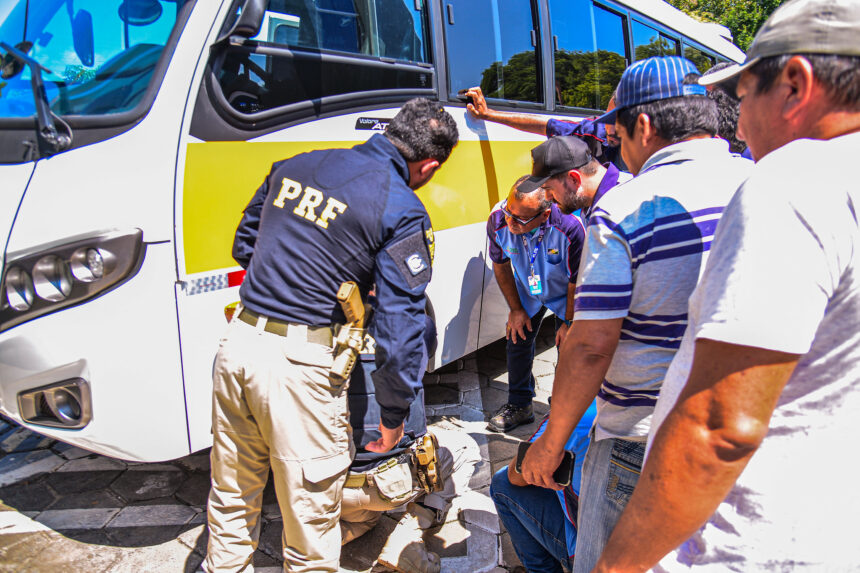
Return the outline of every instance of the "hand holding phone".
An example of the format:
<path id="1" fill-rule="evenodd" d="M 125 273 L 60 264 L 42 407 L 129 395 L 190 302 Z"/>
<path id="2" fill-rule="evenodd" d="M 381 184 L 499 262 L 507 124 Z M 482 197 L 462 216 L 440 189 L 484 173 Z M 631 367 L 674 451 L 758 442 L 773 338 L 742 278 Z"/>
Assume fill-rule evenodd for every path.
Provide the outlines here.
<path id="1" fill-rule="evenodd" d="M 463 102 L 472 104 L 474 107 L 475 102 L 472 96 L 467 94 L 469 88 L 458 90 L 457 99 Z"/>
<path id="2" fill-rule="evenodd" d="M 574 456 L 572 452 L 564 450 L 561 462 L 553 474 L 553 480 L 560 486 L 566 486 L 570 485 L 572 478 L 574 462 Z M 532 444 L 532 442 L 521 442 L 518 447 L 518 451 L 514 469 L 518 473 L 522 473 L 522 463 L 528 449 Z"/>

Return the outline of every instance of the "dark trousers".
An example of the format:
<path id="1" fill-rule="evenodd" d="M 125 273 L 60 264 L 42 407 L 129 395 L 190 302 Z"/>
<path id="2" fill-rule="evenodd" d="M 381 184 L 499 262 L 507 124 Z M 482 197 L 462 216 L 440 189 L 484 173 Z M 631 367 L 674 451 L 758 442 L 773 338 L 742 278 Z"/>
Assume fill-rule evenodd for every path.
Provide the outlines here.
<path id="1" fill-rule="evenodd" d="M 507 340 L 507 360 L 509 393 L 508 402 L 516 406 L 521 407 L 529 405 L 535 395 L 535 381 L 532 371 L 535 352 L 535 340 L 544 318 L 545 306 L 541 308 L 530 320 L 532 330 L 525 329 L 525 340 L 517 336 L 517 343 L 513 342 L 512 338 Z M 553 314 L 556 332 L 563 321 Z"/>

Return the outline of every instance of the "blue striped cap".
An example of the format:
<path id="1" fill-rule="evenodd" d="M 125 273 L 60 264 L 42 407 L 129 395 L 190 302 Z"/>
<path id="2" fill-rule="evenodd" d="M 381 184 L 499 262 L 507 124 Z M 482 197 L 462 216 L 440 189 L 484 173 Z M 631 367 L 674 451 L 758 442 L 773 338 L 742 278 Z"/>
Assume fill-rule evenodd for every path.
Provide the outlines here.
<path id="1" fill-rule="evenodd" d="M 653 57 L 635 62 L 624 71 L 616 91 L 616 108 L 596 119 L 595 123 L 615 123 L 617 110 L 662 99 L 693 95 L 706 95 L 706 88 L 695 83 L 684 85 L 684 77 L 689 74 L 701 75 L 694 64 L 687 59 L 675 56 Z"/>

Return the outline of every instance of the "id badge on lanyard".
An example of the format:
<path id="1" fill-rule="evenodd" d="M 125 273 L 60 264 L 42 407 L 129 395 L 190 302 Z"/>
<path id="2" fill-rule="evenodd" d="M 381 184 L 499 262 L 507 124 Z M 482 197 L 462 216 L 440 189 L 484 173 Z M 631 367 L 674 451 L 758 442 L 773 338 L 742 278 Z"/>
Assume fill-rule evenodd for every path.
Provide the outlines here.
<path id="1" fill-rule="evenodd" d="M 535 272 L 534 263 L 540 248 L 541 243 L 544 237 L 545 230 L 543 228 L 539 235 L 530 259 L 530 273 L 528 277 L 528 283 L 530 295 L 537 296 L 542 294 L 542 284 L 540 275 Z M 528 243 L 526 238 L 523 234 L 522 238 L 525 250 L 528 252 Z"/>

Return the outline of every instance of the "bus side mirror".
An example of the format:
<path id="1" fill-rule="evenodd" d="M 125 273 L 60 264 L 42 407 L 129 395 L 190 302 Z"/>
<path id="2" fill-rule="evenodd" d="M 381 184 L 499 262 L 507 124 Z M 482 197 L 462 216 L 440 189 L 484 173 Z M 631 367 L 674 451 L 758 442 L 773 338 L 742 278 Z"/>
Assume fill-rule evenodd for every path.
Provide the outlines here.
<path id="1" fill-rule="evenodd" d="M 92 67 L 94 63 L 94 39 L 93 22 L 91 13 L 85 10 L 79 10 L 75 16 L 72 25 L 73 44 L 76 55 L 84 66 L 88 67 Z"/>
<path id="2" fill-rule="evenodd" d="M 230 30 L 220 36 L 216 43 L 221 43 L 229 40 L 235 36 L 242 38 L 251 38 L 257 35 L 260 31 L 265 13 L 267 4 L 267 0 L 245 0 L 241 7 L 241 10 Z"/>

